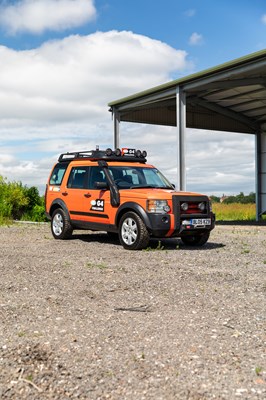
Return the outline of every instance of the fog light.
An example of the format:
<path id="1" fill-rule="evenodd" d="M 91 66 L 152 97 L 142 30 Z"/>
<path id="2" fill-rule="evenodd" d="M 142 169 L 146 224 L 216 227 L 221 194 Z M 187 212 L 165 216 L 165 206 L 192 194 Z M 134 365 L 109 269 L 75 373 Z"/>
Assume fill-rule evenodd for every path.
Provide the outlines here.
<path id="1" fill-rule="evenodd" d="M 205 204 L 206 203 L 202 202 L 198 204 L 198 208 L 202 211 L 206 210 L 205 209 Z"/>
<path id="2" fill-rule="evenodd" d="M 181 204 L 181 208 L 183 211 L 187 211 L 189 206 L 188 207 L 188 203 L 183 203 Z"/>

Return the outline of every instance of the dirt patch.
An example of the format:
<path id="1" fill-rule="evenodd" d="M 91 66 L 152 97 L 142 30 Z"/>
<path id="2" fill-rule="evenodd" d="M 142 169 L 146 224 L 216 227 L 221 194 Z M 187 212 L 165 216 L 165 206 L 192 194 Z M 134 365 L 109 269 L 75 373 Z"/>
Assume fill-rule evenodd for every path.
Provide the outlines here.
<path id="1" fill-rule="evenodd" d="M 265 331 L 266 259 L 266 226 L 218 226 L 212 233 L 208 244 L 201 248 L 186 248 L 176 239 L 151 242 L 151 247 L 145 251 L 127 251 L 103 233 L 78 232 L 68 241 L 53 240 L 48 225 L 36 226 L 15 225 L 0 228 L 1 253 L 0 258 L 0 352 L 0 399 L 198 399 L 263 399 L 266 395 Z"/>

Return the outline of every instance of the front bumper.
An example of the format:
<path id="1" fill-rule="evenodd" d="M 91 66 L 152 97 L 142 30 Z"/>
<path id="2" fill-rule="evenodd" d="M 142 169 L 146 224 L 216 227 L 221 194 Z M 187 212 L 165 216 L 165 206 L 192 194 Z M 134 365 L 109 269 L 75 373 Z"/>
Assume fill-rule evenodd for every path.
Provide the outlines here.
<path id="1" fill-rule="evenodd" d="M 189 219 L 186 215 L 184 218 L 181 214 L 180 223 L 176 224 L 176 217 L 172 214 L 148 214 L 149 224 L 148 228 L 150 233 L 153 237 L 163 238 L 161 237 L 177 237 L 183 235 L 193 235 L 203 233 L 207 231 L 211 231 L 215 226 L 215 214 L 211 213 L 208 215 L 204 215 L 204 218 L 208 218 L 211 219 L 211 224 L 203 226 L 195 226 L 188 224 L 183 225 L 181 221 Z M 171 218 L 173 218 L 175 222 L 175 228 L 171 230 Z M 192 218 L 199 218 L 199 215 L 192 215 Z"/>
<path id="2" fill-rule="evenodd" d="M 203 233 L 212 230 L 215 226 L 215 214 L 211 213 L 209 200 L 207 196 L 195 196 L 191 197 L 181 196 L 173 196 L 173 214 L 155 214 L 149 213 L 147 214 L 149 222 L 148 227 L 151 235 L 155 237 L 174 237 L 186 235 L 193 235 Z M 180 204 L 185 201 L 191 201 L 200 202 L 205 201 L 208 206 L 204 213 L 190 214 L 184 213 L 181 209 Z M 189 223 L 183 224 L 183 221 L 191 220 L 194 219 L 211 219 L 211 225 L 205 225 L 195 226 Z"/>

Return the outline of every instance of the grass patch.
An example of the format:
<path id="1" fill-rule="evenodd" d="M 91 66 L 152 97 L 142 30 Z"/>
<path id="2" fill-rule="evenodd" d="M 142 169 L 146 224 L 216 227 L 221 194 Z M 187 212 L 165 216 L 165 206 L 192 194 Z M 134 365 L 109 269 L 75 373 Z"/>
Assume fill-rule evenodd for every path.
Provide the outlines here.
<path id="1" fill-rule="evenodd" d="M 262 372 L 262 367 L 257 366 L 255 369 L 255 372 L 257 376 L 260 376 Z"/>
<path id="2" fill-rule="evenodd" d="M 3 215 L 0 214 L 0 226 L 7 226 L 12 224 L 12 220 L 8 218 L 3 216 Z"/>
<path id="3" fill-rule="evenodd" d="M 254 204 L 246 204 L 234 203 L 230 204 L 218 203 L 213 203 L 213 211 L 216 215 L 216 220 L 219 221 L 255 221 L 256 219 L 256 205 Z"/>
<path id="4" fill-rule="evenodd" d="M 88 262 L 86 266 L 88 266 L 86 267 L 90 269 L 94 268 L 102 270 L 104 270 L 108 268 L 109 267 L 105 264 L 104 263 L 96 264 L 89 262 Z"/>
<path id="5" fill-rule="evenodd" d="M 161 241 L 159 241 L 157 246 L 156 248 L 150 247 L 150 246 L 142 250 L 145 251 L 159 251 L 164 250 L 164 246 L 162 245 Z"/>

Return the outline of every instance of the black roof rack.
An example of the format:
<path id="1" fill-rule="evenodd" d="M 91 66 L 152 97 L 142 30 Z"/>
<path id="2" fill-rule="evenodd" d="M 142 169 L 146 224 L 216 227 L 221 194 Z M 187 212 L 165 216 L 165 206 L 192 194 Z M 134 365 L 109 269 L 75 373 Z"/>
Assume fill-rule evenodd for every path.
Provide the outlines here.
<path id="1" fill-rule="evenodd" d="M 60 162 L 69 162 L 73 160 L 77 160 L 86 159 L 98 161 L 97 160 L 115 161 L 125 162 L 127 161 L 145 163 L 146 161 L 146 155 L 147 155 L 146 151 L 141 152 L 140 150 L 130 149 L 117 149 L 114 151 L 109 148 L 105 150 L 98 150 L 100 149 L 93 150 L 73 152 L 62 153 L 57 160 Z"/>

